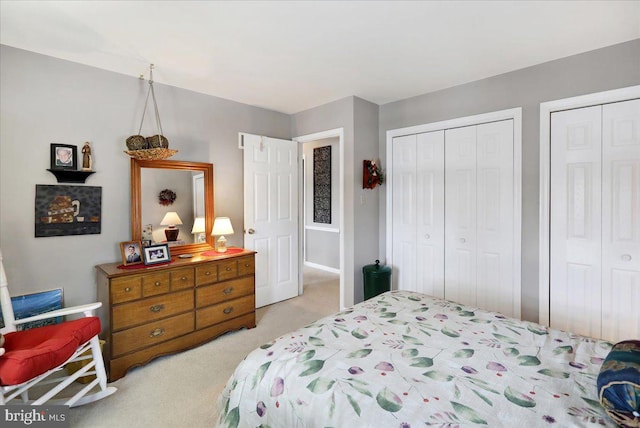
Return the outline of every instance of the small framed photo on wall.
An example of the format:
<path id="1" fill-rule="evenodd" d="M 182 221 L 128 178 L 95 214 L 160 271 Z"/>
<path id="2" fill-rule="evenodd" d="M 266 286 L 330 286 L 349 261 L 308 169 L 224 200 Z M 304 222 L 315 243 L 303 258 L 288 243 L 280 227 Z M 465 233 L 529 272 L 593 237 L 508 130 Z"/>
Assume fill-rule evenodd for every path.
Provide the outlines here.
<path id="1" fill-rule="evenodd" d="M 52 143 L 50 146 L 50 152 L 51 160 L 50 169 L 55 170 L 77 170 L 77 146 L 71 145 Z"/>
<path id="2" fill-rule="evenodd" d="M 120 245 L 122 260 L 123 265 L 127 266 L 136 264 L 140 264 L 143 262 L 142 255 L 142 247 L 140 241 L 126 241 L 120 243 Z"/>
<path id="3" fill-rule="evenodd" d="M 168 244 L 159 244 L 157 245 L 151 245 L 143 248 L 143 257 L 145 265 L 151 265 L 161 263 L 167 263 L 171 261 L 170 252 Z"/>

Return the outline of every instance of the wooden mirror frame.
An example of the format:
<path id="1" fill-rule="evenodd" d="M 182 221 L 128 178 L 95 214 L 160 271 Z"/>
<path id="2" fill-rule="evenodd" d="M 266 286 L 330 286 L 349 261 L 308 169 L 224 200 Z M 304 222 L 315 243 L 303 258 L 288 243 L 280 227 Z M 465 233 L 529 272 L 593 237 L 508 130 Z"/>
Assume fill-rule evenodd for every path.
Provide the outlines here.
<path id="1" fill-rule="evenodd" d="M 141 168 L 149 168 L 190 171 L 203 172 L 204 176 L 204 196 L 205 218 L 205 231 L 212 231 L 214 220 L 214 201 L 213 167 L 212 163 L 195 162 L 160 160 L 156 161 L 146 160 L 139 160 L 131 158 L 131 232 L 132 240 L 141 240 L 142 236 L 142 231 L 141 174 Z M 196 243 L 170 247 L 171 256 L 176 255 L 212 250 L 215 244 L 214 239 L 209 233 L 205 233 L 206 239 L 206 243 Z"/>

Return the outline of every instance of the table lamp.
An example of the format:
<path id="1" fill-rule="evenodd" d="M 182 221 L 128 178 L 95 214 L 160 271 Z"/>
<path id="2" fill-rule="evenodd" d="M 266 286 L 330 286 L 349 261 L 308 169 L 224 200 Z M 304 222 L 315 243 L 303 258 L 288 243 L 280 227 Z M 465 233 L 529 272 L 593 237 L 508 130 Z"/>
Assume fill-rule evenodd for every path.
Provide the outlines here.
<path id="1" fill-rule="evenodd" d="M 227 252 L 226 243 L 226 238 L 222 235 L 228 235 L 234 233 L 231 222 L 229 217 L 216 217 L 214 221 L 213 229 L 211 235 L 214 236 L 220 236 L 216 243 L 216 252 Z"/>
<path id="2" fill-rule="evenodd" d="M 195 242 L 200 243 L 205 242 L 205 218 L 203 217 L 196 217 L 194 221 L 193 227 L 191 231 L 192 234 L 197 235 L 195 238 Z"/>
<path id="3" fill-rule="evenodd" d="M 167 212 L 163 218 L 160 224 L 164 226 L 168 225 L 169 227 L 165 229 L 165 234 L 167 241 L 176 241 L 180 230 L 176 228 L 176 225 L 181 225 L 183 224 L 181 220 L 176 212 Z"/>

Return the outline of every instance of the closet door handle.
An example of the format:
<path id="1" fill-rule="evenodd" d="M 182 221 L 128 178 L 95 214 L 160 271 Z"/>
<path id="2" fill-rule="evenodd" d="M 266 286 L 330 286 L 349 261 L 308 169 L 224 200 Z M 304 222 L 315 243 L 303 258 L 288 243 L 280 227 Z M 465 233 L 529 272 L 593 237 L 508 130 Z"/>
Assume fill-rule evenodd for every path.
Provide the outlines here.
<path id="1" fill-rule="evenodd" d="M 247 233 L 250 234 L 254 234 L 255 232 L 255 230 L 251 228 L 249 229 L 248 229 Z"/>
<path id="2" fill-rule="evenodd" d="M 425 239 L 430 239 L 430 234 L 425 234 Z"/>
<path id="3" fill-rule="evenodd" d="M 464 238 L 460 238 L 460 240 L 458 240 L 462 243 L 465 243 L 466 241 L 466 239 Z"/>
<path id="4" fill-rule="evenodd" d="M 632 256 L 629 254 L 623 254 L 625 255 L 621 255 L 623 256 L 621 257 L 623 261 L 630 261 L 632 260 Z"/>

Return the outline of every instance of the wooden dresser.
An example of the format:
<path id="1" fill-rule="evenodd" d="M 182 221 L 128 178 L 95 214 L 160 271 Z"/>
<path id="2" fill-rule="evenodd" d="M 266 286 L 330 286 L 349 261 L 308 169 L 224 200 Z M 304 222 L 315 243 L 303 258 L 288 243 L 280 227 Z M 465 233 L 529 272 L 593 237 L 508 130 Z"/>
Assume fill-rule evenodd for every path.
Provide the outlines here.
<path id="1" fill-rule="evenodd" d="M 173 258 L 169 265 L 143 267 L 135 269 L 118 269 L 119 263 L 97 265 L 98 298 L 103 304 L 100 314 L 102 325 L 101 338 L 106 341 L 103 353 L 110 382 L 124 376 L 128 369 L 145 364 L 157 357 L 181 351 L 202 344 L 228 331 L 255 327 L 255 270 L 254 251 L 244 250 L 238 253 L 211 256 L 197 255 L 190 259 Z"/>

